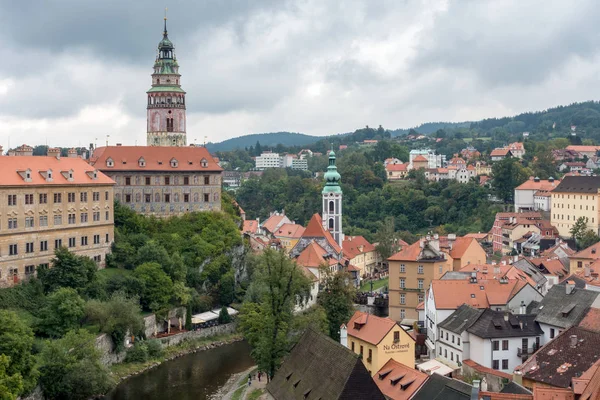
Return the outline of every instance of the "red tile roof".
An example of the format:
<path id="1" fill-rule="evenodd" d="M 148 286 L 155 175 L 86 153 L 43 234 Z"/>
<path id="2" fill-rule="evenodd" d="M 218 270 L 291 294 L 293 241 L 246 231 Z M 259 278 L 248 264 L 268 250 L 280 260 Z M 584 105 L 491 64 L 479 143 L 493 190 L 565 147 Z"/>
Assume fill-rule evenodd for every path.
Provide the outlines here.
<path id="1" fill-rule="evenodd" d="M 336 261 L 331 258 L 325 259 L 326 254 L 327 256 L 327 251 L 315 242 L 311 242 L 298 256 L 296 259 L 296 263 L 303 266 L 317 268 L 324 265 L 330 265 L 331 261 Z"/>
<path id="2" fill-rule="evenodd" d="M 551 182 L 547 180 L 540 180 L 536 182 L 532 176 L 529 179 L 514 189 L 517 190 L 540 190 L 549 191 L 556 187 L 560 182 L 560 180 L 555 180 Z"/>
<path id="3" fill-rule="evenodd" d="M 418 241 L 406 247 L 405 247 L 400 251 L 388 258 L 389 261 L 416 261 L 419 256 L 421 252 L 420 242 Z"/>
<path id="4" fill-rule="evenodd" d="M 381 392 L 385 395 L 387 399 L 394 400 L 408 400 L 422 385 L 427 380 L 428 375 L 413 368 L 400 363 L 390 358 L 373 377 L 374 380 Z M 399 377 L 399 380 L 394 379 Z"/>
<path id="5" fill-rule="evenodd" d="M 484 374 L 488 374 L 505 378 L 512 380 L 512 375 L 496 370 L 483 366 L 470 359 L 468 359 L 463 361 L 463 363 L 469 366 L 477 371 L 482 373 Z"/>
<path id="6" fill-rule="evenodd" d="M 272 214 L 268 219 L 263 222 L 262 227 L 268 231 L 269 232 L 274 233 L 278 226 L 279 225 L 281 224 L 284 219 L 288 219 L 285 215 L 281 214 Z"/>
<path id="7" fill-rule="evenodd" d="M 338 254 L 342 250 L 333 237 L 330 232 L 323 228 L 322 220 L 320 215 L 316 213 L 311 218 L 302 236 L 304 238 L 325 238 L 329 244 Z"/>
<path id="8" fill-rule="evenodd" d="M 583 318 L 579 324 L 579 326 L 585 329 L 593 331 L 600 333 L 600 309 L 596 308 L 590 308 Z"/>
<path id="9" fill-rule="evenodd" d="M 249 233 L 254 234 L 257 232 L 259 225 L 258 220 L 244 220 L 243 225 L 242 232 L 245 233 Z"/>
<path id="10" fill-rule="evenodd" d="M 600 258 L 600 242 L 597 243 L 592 245 L 576 253 L 571 257 L 573 258 L 579 258 L 596 259 Z"/>
<path id="11" fill-rule="evenodd" d="M 474 238 L 477 240 L 482 240 L 487 238 L 488 237 L 488 233 L 469 233 L 464 236 L 466 238 Z"/>
<path id="12" fill-rule="evenodd" d="M 306 229 L 302 225 L 296 224 L 291 224 L 285 223 L 273 234 L 277 237 L 296 238 L 300 238 Z"/>
<path id="13" fill-rule="evenodd" d="M 90 160 L 91 164 L 102 170 L 127 171 L 194 171 L 219 172 L 223 170 L 216 162 L 205 147 L 196 146 L 184 147 L 150 146 L 110 146 L 96 148 Z M 114 166 L 109 168 L 106 163 L 109 158 L 113 160 Z M 171 167 L 171 159 L 177 160 L 177 167 Z M 201 165 L 202 159 L 207 162 L 207 168 Z M 143 158 L 145 165 L 142 167 L 138 161 Z"/>
<path id="14" fill-rule="evenodd" d="M 600 399 L 600 359 L 595 364 L 578 378 L 573 378 L 573 388 L 575 393 L 580 394 L 579 400 L 596 400 Z"/>
<path id="15" fill-rule="evenodd" d="M 369 343 L 376 345 L 378 345 L 385 336 L 395 327 L 399 327 L 397 323 L 389 318 L 383 318 L 358 311 L 356 311 L 347 324 L 348 335 Z"/>
<path id="16" fill-rule="evenodd" d="M 0 156 L 0 185 L 5 186 L 41 186 L 88 185 L 115 185 L 113 180 L 80 158 L 76 157 L 62 157 L 58 158 L 50 156 Z M 46 172 L 51 171 L 52 179 L 49 181 L 46 180 Z M 26 181 L 26 172 L 30 170 L 30 181 Z M 73 170 L 72 180 L 69 180 L 69 171 Z M 93 177 L 96 170 L 96 178 Z"/>
<path id="17" fill-rule="evenodd" d="M 413 160 L 413 162 L 428 162 L 428 159 L 422 155 L 417 155 Z"/>
<path id="18" fill-rule="evenodd" d="M 565 148 L 565 150 L 568 150 L 578 152 L 594 152 L 598 150 L 600 150 L 600 146 L 586 145 L 570 145 Z"/>
<path id="19" fill-rule="evenodd" d="M 476 246 L 481 247 L 474 238 L 466 237 L 459 237 L 454 240 L 451 251 L 450 249 L 449 255 L 454 259 L 459 259 L 463 257 L 465 253 L 468 249 L 470 245 L 474 242 L 476 243 Z"/>
<path id="20" fill-rule="evenodd" d="M 371 244 L 362 236 L 346 236 L 342 244 L 344 255 L 352 259 L 358 255 L 366 253 L 375 251 L 375 247 Z"/>
<path id="21" fill-rule="evenodd" d="M 469 280 L 431 280 L 431 289 L 433 291 L 436 309 L 458 309 L 463 303 L 479 309 L 486 308 L 496 305 L 504 305 L 525 286 L 529 284 L 519 279 L 508 279 L 508 283 L 502 283 L 498 280 L 482 280 L 472 284 Z"/>
<path id="22" fill-rule="evenodd" d="M 401 171 L 406 171 L 408 166 L 408 164 L 387 164 L 386 167 L 385 167 L 388 172 Z"/>
<path id="23" fill-rule="evenodd" d="M 493 150 L 492 150 L 490 154 L 490 156 L 494 157 L 499 156 L 506 156 L 509 154 L 510 150 L 507 148 L 497 148 Z"/>

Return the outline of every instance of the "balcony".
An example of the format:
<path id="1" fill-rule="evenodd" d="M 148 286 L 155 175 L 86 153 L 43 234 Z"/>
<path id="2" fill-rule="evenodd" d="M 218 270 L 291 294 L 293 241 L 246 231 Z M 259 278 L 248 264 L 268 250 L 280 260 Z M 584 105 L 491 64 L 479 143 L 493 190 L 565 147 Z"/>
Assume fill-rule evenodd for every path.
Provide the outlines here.
<path id="1" fill-rule="evenodd" d="M 527 348 L 517 348 L 517 356 L 524 359 L 527 359 L 529 355 L 531 355 L 535 353 L 538 349 L 539 348 L 535 345 L 531 346 L 533 347 Z"/>

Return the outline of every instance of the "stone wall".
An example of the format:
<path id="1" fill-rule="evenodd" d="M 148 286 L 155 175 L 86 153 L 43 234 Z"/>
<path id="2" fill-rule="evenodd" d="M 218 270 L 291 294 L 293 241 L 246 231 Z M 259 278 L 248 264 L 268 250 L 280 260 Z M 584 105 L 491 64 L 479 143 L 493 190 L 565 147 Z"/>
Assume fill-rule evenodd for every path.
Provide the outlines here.
<path id="1" fill-rule="evenodd" d="M 148 339 L 152 337 L 157 333 L 164 333 L 167 329 L 166 323 L 161 321 L 157 324 L 156 314 L 152 314 L 144 317 L 144 323 L 145 327 L 144 329 L 145 335 Z M 173 309 L 169 311 L 169 318 L 172 324 L 177 325 L 178 323 L 178 312 L 182 317 L 182 325 L 185 325 L 186 313 L 186 307 L 179 307 Z"/>
<path id="2" fill-rule="evenodd" d="M 479 371 L 463 363 L 462 366 L 462 372 L 464 376 L 477 376 L 481 377 L 482 383 L 482 390 L 493 392 L 500 392 L 504 386 L 503 380 L 504 378 L 500 376 L 485 372 L 486 371 Z M 487 384 L 487 389 L 483 389 L 483 385 Z M 485 380 L 485 383 L 482 381 Z"/>
<path id="3" fill-rule="evenodd" d="M 159 339 L 165 347 L 176 345 L 184 341 L 218 335 L 229 334 L 235 333 L 237 325 L 236 321 L 231 323 L 205 328 L 198 330 L 185 332 L 162 338 Z"/>
<path id="4" fill-rule="evenodd" d="M 39 385 L 35 387 L 35 388 L 30 394 L 25 397 L 19 397 L 16 399 L 21 400 L 44 400 L 44 397 L 43 392 L 40 386 Z"/>
<path id="5" fill-rule="evenodd" d="M 105 334 L 100 334 L 96 339 L 96 348 L 101 351 L 101 362 L 105 365 L 109 365 L 122 362 L 125 358 L 126 354 L 125 350 L 119 353 L 115 353 L 115 347 L 114 343 L 112 339 L 109 335 Z"/>

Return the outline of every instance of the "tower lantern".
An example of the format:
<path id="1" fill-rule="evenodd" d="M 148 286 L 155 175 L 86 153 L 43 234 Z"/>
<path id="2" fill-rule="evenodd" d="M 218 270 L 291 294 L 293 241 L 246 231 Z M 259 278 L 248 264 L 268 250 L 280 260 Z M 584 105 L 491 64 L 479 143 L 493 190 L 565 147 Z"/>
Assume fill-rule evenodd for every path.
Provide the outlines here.
<path id="1" fill-rule="evenodd" d="M 331 232 L 333 237 L 341 248 L 344 237 L 342 227 L 342 190 L 340 185 L 341 177 L 337 170 L 335 163 L 336 159 L 335 153 L 332 149 L 329 153 L 329 159 L 327 171 L 324 175 L 325 185 L 322 191 L 323 210 L 322 215 L 323 227 Z"/>
<path id="2" fill-rule="evenodd" d="M 175 55 L 174 46 L 168 37 L 167 24 L 167 18 L 165 14 L 164 23 L 163 39 L 159 42 L 157 54 L 153 69 L 152 80 L 152 87 L 147 92 L 148 99 L 147 108 L 147 146 L 187 146 L 186 129 L 186 118 L 185 91 L 181 88 L 180 81 L 179 66 Z"/>

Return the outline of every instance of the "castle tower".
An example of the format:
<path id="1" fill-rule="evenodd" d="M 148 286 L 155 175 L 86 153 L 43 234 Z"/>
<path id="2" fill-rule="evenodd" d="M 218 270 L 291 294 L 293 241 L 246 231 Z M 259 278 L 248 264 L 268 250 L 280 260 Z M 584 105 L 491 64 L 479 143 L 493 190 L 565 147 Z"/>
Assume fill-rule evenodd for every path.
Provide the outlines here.
<path id="1" fill-rule="evenodd" d="M 337 170 L 335 163 L 336 158 L 333 149 L 329 154 L 329 162 L 327 171 L 324 175 L 325 181 L 325 185 L 322 191 L 323 206 L 322 219 L 324 229 L 330 231 L 333 237 L 341 248 L 344 237 L 342 227 L 342 192 L 340 184 L 341 177 Z"/>
<path id="2" fill-rule="evenodd" d="M 148 97 L 147 110 L 147 146 L 187 146 L 186 131 L 186 117 L 185 94 L 180 85 L 179 65 L 175 56 L 173 43 L 169 40 L 167 32 L 167 19 L 165 15 L 163 38 L 158 45 L 158 51 L 152 76 L 152 87 L 147 92 Z"/>

